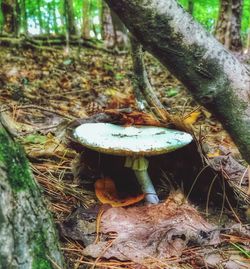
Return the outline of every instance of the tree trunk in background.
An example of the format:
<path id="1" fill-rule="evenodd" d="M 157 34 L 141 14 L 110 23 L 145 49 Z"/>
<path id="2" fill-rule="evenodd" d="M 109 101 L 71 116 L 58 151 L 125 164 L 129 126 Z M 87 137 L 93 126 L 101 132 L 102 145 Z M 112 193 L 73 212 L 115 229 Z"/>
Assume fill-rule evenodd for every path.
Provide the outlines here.
<path id="1" fill-rule="evenodd" d="M 250 29 L 248 29 L 247 43 L 246 53 L 250 53 Z"/>
<path id="2" fill-rule="evenodd" d="M 102 5 L 101 22 L 101 31 L 102 39 L 103 39 L 106 46 L 107 47 L 109 47 L 108 43 L 109 44 L 113 38 L 112 39 L 113 33 L 113 28 L 111 14 L 110 10 L 107 4 L 103 1 L 102 0 Z"/>
<path id="3" fill-rule="evenodd" d="M 241 32 L 241 22 L 242 14 L 243 0 L 221 0 L 220 7 L 219 15 L 216 27 L 215 34 L 216 38 L 223 44 L 224 44 L 227 49 L 230 49 L 234 51 L 238 51 L 242 50 Z"/>
<path id="4" fill-rule="evenodd" d="M 114 48 L 118 48 L 118 50 L 125 50 L 128 46 L 128 32 L 124 24 L 116 14 L 116 13 L 111 10 L 111 15 L 113 27 L 114 39 Z"/>
<path id="5" fill-rule="evenodd" d="M 234 51 L 241 51 L 243 48 L 243 44 L 241 38 L 241 26 L 242 16 L 243 4 L 243 0 L 232 0 L 232 15 L 231 34 L 232 38 L 231 39 L 231 44 L 230 49 Z"/>
<path id="6" fill-rule="evenodd" d="M 17 12 L 18 4 L 17 0 L 2 0 L 1 5 L 2 12 L 4 19 L 3 32 L 10 34 L 15 36 L 18 35 L 19 29 L 19 20 Z"/>
<path id="7" fill-rule="evenodd" d="M 46 26 L 46 34 L 49 36 L 51 32 L 51 23 L 50 23 L 52 18 L 51 17 L 51 2 L 48 2 L 47 5 L 47 11 Z"/>
<path id="8" fill-rule="evenodd" d="M 102 37 L 104 41 L 106 47 L 112 49 L 116 48 L 120 50 L 124 50 L 128 45 L 128 35 L 127 30 L 125 26 L 118 16 L 112 11 L 111 12 L 109 8 L 105 2 L 103 2 L 102 13 Z"/>
<path id="9" fill-rule="evenodd" d="M 196 100 L 214 114 L 231 136 L 235 142 L 246 161 L 250 164 L 250 78 L 248 69 L 243 65 L 218 42 L 199 24 L 173 0 L 105 0 L 119 16 L 131 32 L 142 44 L 146 50 L 150 52 L 178 78 L 190 91 Z"/>
<path id="10" fill-rule="evenodd" d="M 110 8 L 108 6 L 103 0 L 102 13 L 102 23 L 101 21 L 102 29 L 102 38 L 104 41 L 104 43 L 105 47 L 109 48 L 113 48 L 114 46 L 115 41 L 113 24 L 111 14 Z"/>
<path id="11" fill-rule="evenodd" d="M 57 237 L 51 216 L 48 212 L 47 207 L 41 196 L 41 191 L 31 174 L 28 163 L 22 148 L 14 142 L 0 122 L 0 207 L 0 268 L 18 268 L 23 269 L 44 268 L 48 269 L 59 268 L 64 268 L 64 264 L 58 243 Z"/>
<path id="12" fill-rule="evenodd" d="M 77 29 L 76 28 L 74 12 L 73 5 L 73 1 L 71 0 L 64 0 L 64 6 L 65 12 L 66 24 L 68 31 L 69 36 L 78 34 L 77 33 Z"/>
<path id="13" fill-rule="evenodd" d="M 60 33 L 59 32 L 57 20 L 57 16 L 56 11 L 57 7 L 56 2 L 57 1 L 53 0 L 52 17 L 53 15 L 53 27 L 56 34 Z"/>
<path id="14" fill-rule="evenodd" d="M 38 0 L 37 3 L 38 15 L 38 19 L 40 31 L 40 34 L 43 34 L 44 30 L 44 24 L 42 16 L 41 7 L 41 0 Z"/>
<path id="15" fill-rule="evenodd" d="M 188 11 L 192 16 L 194 12 L 194 0 L 188 0 Z"/>
<path id="16" fill-rule="evenodd" d="M 88 39 L 90 38 L 90 0 L 85 0 L 83 1 L 82 10 L 83 17 L 82 28 L 82 37 Z"/>
<path id="17" fill-rule="evenodd" d="M 21 19 L 20 23 L 21 27 L 20 27 L 22 32 L 26 35 L 28 34 L 28 28 L 27 17 L 26 4 L 26 0 L 21 0 L 20 3 L 20 15 Z"/>

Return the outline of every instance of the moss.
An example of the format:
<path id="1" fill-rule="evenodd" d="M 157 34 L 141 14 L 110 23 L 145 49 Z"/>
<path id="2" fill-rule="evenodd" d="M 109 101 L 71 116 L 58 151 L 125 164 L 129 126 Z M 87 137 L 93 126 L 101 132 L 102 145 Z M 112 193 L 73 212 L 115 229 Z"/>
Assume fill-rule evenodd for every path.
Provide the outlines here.
<path id="1" fill-rule="evenodd" d="M 0 206 L 0 232 L 1 230 L 2 225 L 1 224 L 5 222 L 6 221 L 3 213 L 1 208 Z"/>
<path id="2" fill-rule="evenodd" d="M 3 266 L 0 268 L 9 268 L 9 264 L 5 256 L 3 254 L 2 256 L 0 252 L 0 266 Z"/>
<path id="3" fill-rule="evenodd" d="M 20 146 L 13 141 L 4 129 L 0 127 L 0 162 L 2 162 L 6 170 L 7 176 L 11 187 L 14 192 L 19 192 L 17 191 L 33 188 L 36 186 L 34 180 L 32 179 L 27 159 L 21 146 Z"/>
<path id="4" fill-rule="evenodd" d="M 46 255 L 46 251 L 47 247 L 45 243 L 46 241 L 45 237 L 44 239 L 44 234 L 35 234 L 36 238 L 34 242 L 33 252 L 33 256 L 32 269 L 53 269 L 53 266 Z"/>

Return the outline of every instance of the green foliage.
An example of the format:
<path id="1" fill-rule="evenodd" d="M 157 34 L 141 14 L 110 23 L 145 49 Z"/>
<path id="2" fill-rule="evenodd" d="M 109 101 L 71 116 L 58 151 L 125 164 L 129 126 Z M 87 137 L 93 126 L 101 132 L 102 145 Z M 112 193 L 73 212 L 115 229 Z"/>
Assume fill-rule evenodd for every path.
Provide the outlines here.
<path id="1" fill-rule="evenodd" d="M 242 34 L 243 40 L 246 39 L 248 31 L 250 31 L 250 0 L 244 0 L 243 12 L 242 21 Z"/>
<path id="2" fill-rule="evenodd" d="M 23 139 L 23 143 L 38 144 L 45 144 L 46 140 L 47 142 L 47 137 L 42 135 L 36 134 L 32 134 L 25 136 L 25 138 Z"/>
<path id="3" fill-rule="evenodd" d="M 250 258 L 250 251 L 247 250 L 239 244 L 233 243 L 234 242 L 230 243 L 237 249 L 241 252 L 240 253 L 248 259 Z"/>

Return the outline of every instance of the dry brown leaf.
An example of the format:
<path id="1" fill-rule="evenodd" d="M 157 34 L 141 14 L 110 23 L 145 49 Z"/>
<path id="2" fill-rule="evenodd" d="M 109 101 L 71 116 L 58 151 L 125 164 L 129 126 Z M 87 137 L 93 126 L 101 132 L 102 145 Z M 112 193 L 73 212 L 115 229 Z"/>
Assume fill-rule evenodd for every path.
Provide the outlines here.
<path id="1" fill-rule="evenodd" d="M 135 197 L 127 197 L 124 199 L 119 198 L 115 185 L 112 179 L 110 178 L 101 178 L 103 179 L 98 179 L 95 184 L 95 192 L 98 199 L 102 204 L 108 204 L 112 206 L 113 207 L 119 207 L 131 205 L 136 203 L 144 199 L 144 194 L 141 194 Z"/>
<path id="2" fill-rule="evenodd" d="M 188 125 L 192 125 L 192 124 L 196 123 L 201 113 L 202 112 L 196 111 L 194 112 L 193 112 L 186 117 L 184 119 L 184 123 Z"/>

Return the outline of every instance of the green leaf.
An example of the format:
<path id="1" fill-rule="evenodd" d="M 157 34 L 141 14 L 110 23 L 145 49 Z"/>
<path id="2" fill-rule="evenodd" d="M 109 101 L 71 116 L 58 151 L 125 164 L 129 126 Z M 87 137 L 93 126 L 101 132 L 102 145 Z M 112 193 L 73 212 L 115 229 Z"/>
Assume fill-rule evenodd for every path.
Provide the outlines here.
<path id="1" fill-rule="evenodd" d="M 45 144 L 46 140 L 47 142 L 47 137 L 42 135 L 36 134 L 32 134 L 25 136 L 23 140 L 21 141 L 25 144 L 30 144 L 28 143 L 37 144 Z"/>
<path id="2" fill-rule="evenodd" d="M 167 90 L 166 88 L 166 93 L 167 97 L 172 97 L 176 96 L 179 92 L 179 89 L 177 88 L 168 88 Z"/>

